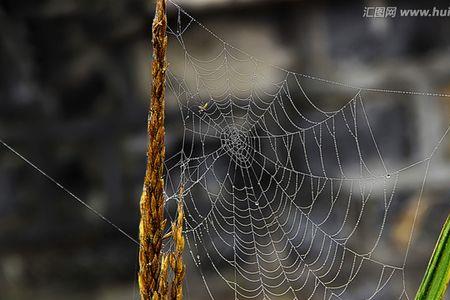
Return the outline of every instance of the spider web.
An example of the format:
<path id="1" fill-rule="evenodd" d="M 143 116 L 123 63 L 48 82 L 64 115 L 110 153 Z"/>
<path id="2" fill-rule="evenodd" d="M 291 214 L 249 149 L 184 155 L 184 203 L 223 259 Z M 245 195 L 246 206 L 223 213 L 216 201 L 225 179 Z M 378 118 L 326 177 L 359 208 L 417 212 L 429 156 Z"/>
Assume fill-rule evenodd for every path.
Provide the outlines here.
<path id="1" fill-rule="evenodd" d="M 188 291 L 194 299 L 200 295 L 207 295 L 214 299 L 366 299 L 408 299 L 405 272 L 414 224 L 411 225 L 407 247 L 390 251 L 385 245 L 390 242 L 389 230 L 393 225 L 392 206 L 399 197 L 396 188 L 402 177 L 414 174 L 423 185 L 416 187 L 421 198 L 431 158 L 448 131 L 428 156 L 393 170 L 385 161 L 371 125 L 365 99 L 373 94 L 384 95 L 449 96 L 442 94 L 363 88 L 292 72 L 267 64 L 228 44 L 196 20 L 175 3 L 170 2 L 169 10 L 177 15 L 169 24 L 170 44 L 167 106 L 174 109 L 178 121 L 167 124 L 166 192 L 168 209 L 175 207 L 179 187 L 184 185 L 185 230 L 188 252 L 188 270 L 200 278 L 201 286 L 190 286 Z M 216 51 L 212 54 L 189 43 L 194 39 L 202 41 Z M 312 97 L 319 91 L 328 91 L 329 98 L 321 103 Z M 189 273 L 187 282 L 193 279 Z"/>
<path id="2" fill-rule="evenodd" d="M 433 157 L 450 131 L 450 125 L 423 158 L 412 159 L 400 167 L 382 155 L 387 152 L 380 138 L 384 133 L 374 130 L 366 98 L 395 97 L 450 97 L 446 94 L 361 87 L 289 71 L 266 63 L 227 43 L 170 0 L 169 11 L 176 14 L 168 28 L 170 36 L 170 66 L 167 79 L 169 94 L 167 98 L 168 120 L 178 119 L 167 124 L 167 158 L 165 162 L 165 192 L 169 217 L 173 217 L 180 187 L 184 186 L 185 229 L 187 256 L 186 298 L 239 299 L 409 299 L 417 287 L 408 286 L 407 265 L 416 219 Z M 403 247 L 392 247 L 392 230 L 396 225 L 394 206 L 404 198 L 398 186 L 412 178 L 418 179 L 415 194 L 418 199 Z M 0 138 L 0 144 L 82 205 L 138 246 L 139 242 L 106 217 Z M 202 40 L 208 47 L 195 47 Z M 315 98 L 318 94 L 326 96 L 319 101 Z M 215 49 L 213 55 L 205 49 Z"/>

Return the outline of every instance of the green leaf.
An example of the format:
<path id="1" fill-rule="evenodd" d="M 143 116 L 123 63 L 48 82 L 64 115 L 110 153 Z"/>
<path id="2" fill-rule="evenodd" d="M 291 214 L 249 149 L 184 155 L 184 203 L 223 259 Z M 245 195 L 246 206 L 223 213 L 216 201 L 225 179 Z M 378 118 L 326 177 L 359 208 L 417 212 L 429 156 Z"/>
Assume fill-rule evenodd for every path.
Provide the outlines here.
<path id="1" fill-rule="evenodd" d="M 450 279 L 450 214 L 443 227 L 429 263 L 424 277 L 414 300 L 438 300 L 443 299 Z"/>

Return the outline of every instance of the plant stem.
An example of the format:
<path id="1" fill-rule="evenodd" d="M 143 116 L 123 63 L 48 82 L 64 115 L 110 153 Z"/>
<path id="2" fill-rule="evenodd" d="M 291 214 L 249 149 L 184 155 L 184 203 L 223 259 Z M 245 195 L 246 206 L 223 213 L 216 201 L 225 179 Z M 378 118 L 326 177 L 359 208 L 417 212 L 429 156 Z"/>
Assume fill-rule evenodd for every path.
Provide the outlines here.
<path id="1" fill-rule="evenodd" d="M 417 300 L 438 300 L 443 299 L 450 279 L 450 215 L 449 215 L 443 227 L 429 263 L 424 277 L 415 298 Z"/>
<path id="2" fill-rule="evenodd" d="M 172 239 L 173 239 L 175 248 L 174 253 L 171 253 L 170 261 L 171 265 L 174 275 L 173 280 L 171 286 L 171 292 L 170 299 L 178 300 L 182 300 L 182 287 L 183 281 L 185 274 L 185 266 L 183 262 L 182 256 L 185 244 L 185 241 L 182 233 L 184 213 L 183 208 L 183 196 L 184 188 L 181 183 L 179 194 L 179 199 L 177 213 L 177 217 L 176 221 L 172 225 Z"/>
<path id="3" fill-rule="evenodd" d="M 138 276 L 141 300 L 162 299 L 161 294 L 166 288 L 168 279 L 159 276 L 167 277 L 167 258 L 163 258 L 165 265 L 163 266 L 162 246 L 163 234 L 166 224 L 164 216 L 164 197 L 163 164 L 165 157 L 165 147 L 164 138 L 165 134 L 164 121 L 165 93 L 165 80 L 167 65 L 166 59 L 167 45 L 167 39 L 166 30 L 167 24 L 165 0 L 157 0 L 155 16 L 152 27 L 153 60 L 152 65 L 152 84 L 150 110 L 147 130 L 149 139 L 146 170 L 143 191 L 140 201 L 140 207 L 141 219 L 139 229 L 140 244 L 139 263 L 140 268 Z"/>

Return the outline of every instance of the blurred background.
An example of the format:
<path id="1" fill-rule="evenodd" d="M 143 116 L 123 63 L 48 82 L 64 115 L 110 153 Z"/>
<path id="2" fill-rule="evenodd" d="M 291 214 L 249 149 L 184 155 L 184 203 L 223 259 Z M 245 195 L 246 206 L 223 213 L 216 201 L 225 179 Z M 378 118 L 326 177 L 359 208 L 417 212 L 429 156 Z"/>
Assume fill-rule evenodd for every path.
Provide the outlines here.
<path id="1" fill-rule="evenodd" d="M 33 1 L 1 0 L 0 8 L 0 137 L 41 168 L 125 230 L 136 237 L 138 225 L 138 204 L 145 167 L 146 125 L 150 85 L 150 29 L 153 12 L 153 2 L 138 0 L 51 0 Z M 386 1 L 353 1 L 339 4 L 331 1 L 312 2 L 289 0 L 178 0 L 179 4 L 193 16 L 233 45 L 267 62 L 287 69 L 360 86 L 450 93 L 450 17 L 422 18 L 418 17 L 362 18 L 365 6 L 390 6 Z M 137 247 L 76 203 L 66 194 L 4 148 L 0 146 L 0 299 L 136 299 Z M 390 164 L 399 168 L 427 157 L 447 129 L 450 118 L 450 102 L 448 98 L 374 95 L 368 98 L 375 134 L 379 136 L 384 149 L 383 155 Z M 441 227 L 450 209 L 450 143 L 447 135 L 433 160 L 419 213 L 408 265 L 411 293 L 417 287 Z M 405 246 L 409 227 L 414 216 L 421 181 L 413 176 L 396 190 L 400 197 L 392 212 L 398 221 L 389 236 L 391 244 Z M 208 36 L 193 32 L 188 37 L 191 48 L 206 51 L 215 47 Z M 432 8 L 428 2 L 398 1 L 397 8 Z M 171 56 L 170 65 L 175 70 L 185 59 L 176 50 Z M 168 123 L 177 122 L 176 105 L 168 105 Z M 314 94 L 330 103 L 327 92 L 318 90 Z M 173 20 L 178 16 L 172 6 L 168 16 Z M 196 279 L 193 275 L 189 289 L 195 290 Z M 432 4 L 445 10 L 449 4 Z"/>

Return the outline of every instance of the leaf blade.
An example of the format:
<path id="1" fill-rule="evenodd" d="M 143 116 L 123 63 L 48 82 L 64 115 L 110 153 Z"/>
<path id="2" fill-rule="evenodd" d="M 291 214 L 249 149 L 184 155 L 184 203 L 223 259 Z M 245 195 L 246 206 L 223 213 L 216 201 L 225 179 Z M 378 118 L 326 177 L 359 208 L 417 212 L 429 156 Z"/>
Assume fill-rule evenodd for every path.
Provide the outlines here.
<path id="1" fill-rule="evenodd" d="M 415 300 L 434 300 L 443 299 L 450 279 L 450 215 L 449 215 L 443 227 L 431 257 L 424 277 L 416 295 Z"/>

